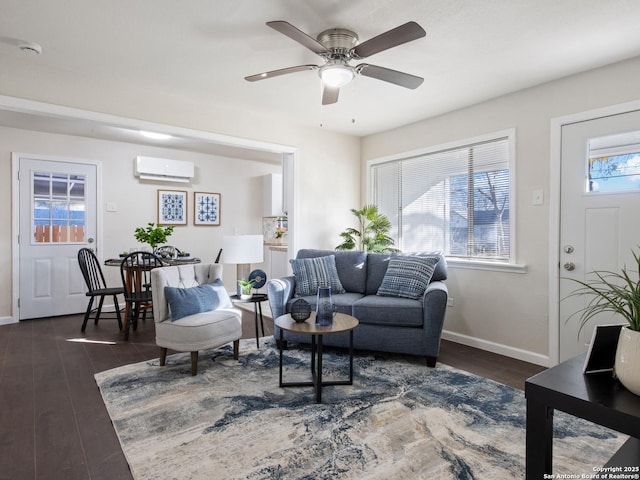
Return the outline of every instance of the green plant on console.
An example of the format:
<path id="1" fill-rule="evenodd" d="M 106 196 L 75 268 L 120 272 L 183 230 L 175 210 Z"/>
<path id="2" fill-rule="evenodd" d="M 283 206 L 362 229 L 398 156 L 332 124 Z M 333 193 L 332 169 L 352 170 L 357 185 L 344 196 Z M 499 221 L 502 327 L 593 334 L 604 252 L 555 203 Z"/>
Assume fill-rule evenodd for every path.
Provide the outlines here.
<path id="1" fill-rule="evenodd" d="M 351 212 L 357 217 L 359 225 L 358 229 L 352 228 L 348 228 L 339 235 L 343 238 L 343 242 L 334 249 L 339 250 L 360 250 L 373 253 L 394 252 L 399 252 L 399 250 L 393 247 L 394 243 L 394 239 L 388 235 L 391 228 L 391 223 L 386 216 L 378 212 L 377 206 L 373 205 L 366 205 L 359 210 L 351 209 Z"/>
<path id="2" fill-rule="evenodd" d="M 573 314 L 569 318 L 579 314 L 580 332 L 589 320 L 600 313 L 607 312 L 617 314 L 626 320 L 629 330 L 640 331 L 640 255 L 632 251 L 636 266 L 636 270 L 632 272 L 624 266 L 620 272 L 606 271 L 596 271 L 592 272 L 595 277 L 593 280 L 585 281 L 570 279 L 581 286 L 566 297 L 581 296 L 587 295 L 591 297 L 586 306 Z"/>
<path id="3" fill-rule="evenodd" d="M 152 222 L 149 222 L 146 228 L 138 227 L 135 229 L 134 236 L 136 240 L 142 243 L 147 243 L 154 249 L 159 245 L 166 243 L 167 239 L 173 232 L 174 226 L 163 227 Z"/>

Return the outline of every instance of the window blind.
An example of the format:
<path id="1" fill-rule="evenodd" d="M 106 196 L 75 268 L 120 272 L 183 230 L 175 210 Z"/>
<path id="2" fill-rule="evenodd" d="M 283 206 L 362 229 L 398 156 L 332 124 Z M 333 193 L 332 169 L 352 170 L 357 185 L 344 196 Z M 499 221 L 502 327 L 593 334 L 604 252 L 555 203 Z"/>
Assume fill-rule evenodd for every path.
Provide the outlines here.
<path id="1" fill-rule="evenodd" d="M 404 252 L 421 251 L 440 251 L 449 256 L 504 260 L 510 259 L 510 221 L 509 137 L 502 137 L 485 141 L 373 165 L 371 169 L 373 203 L 377 205 L 380 212 L 388 216 L 393 226 L 391 234 L 399 248 Z"/>

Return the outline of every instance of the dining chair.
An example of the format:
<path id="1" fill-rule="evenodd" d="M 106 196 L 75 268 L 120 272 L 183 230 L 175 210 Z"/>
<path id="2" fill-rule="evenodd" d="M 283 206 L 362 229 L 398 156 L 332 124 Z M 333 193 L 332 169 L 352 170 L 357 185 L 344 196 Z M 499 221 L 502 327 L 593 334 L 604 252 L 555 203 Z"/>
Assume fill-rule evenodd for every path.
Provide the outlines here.
<path id="1" fill-rule="evenodd" d="M 148 252 L 138 251 L 130 253 L 122 259 L 120 267 L 126 305 L 126 315 L 124 329 L 124 339 L 128 340 L 131 328 L 137 331 L 137 323 L 142 313 L 142 321 L 146 320 L 147 311 L 153 309 L 151 287 L 151 270 L 163 266 L 162 260 L 154 254 Z"/>
<path id="2" fill-rule="evenodd" d="M 124 287 L 108 287 L 98 259 L 92 250 L 88 248 L 81 248 L 77 255 L 79 266 L 86 284 L 88 290 L 85 295 L 90 298 L 81 328 L 81 332 L 85 331 L 87 323 L 92 313 L 95 313 L 94 324 L 97 325 L 100 318 L 105 297 L 112 295 L 119 329 L 122 330 L 122 323 L 118 301 L 118 295 L 124 294 Z M 96 298 L 99 298 L 98 306 L 94 310 L 93 305 Z"/>

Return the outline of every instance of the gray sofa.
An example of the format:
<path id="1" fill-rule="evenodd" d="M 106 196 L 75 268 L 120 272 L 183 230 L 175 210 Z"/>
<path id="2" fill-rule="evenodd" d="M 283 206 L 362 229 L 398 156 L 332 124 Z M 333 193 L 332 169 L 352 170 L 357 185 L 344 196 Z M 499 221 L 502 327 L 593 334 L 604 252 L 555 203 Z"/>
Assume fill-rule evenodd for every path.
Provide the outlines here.
<path id="1" fill-rule="evenodd" d="M 360 251 L 304 250 L 299 250 L 296 259 L 313 258 L 334 255 L 337 273 L 346 293 L 332 294 L 332 300 L 337 311 L 355 316 L 361 323 L 354 333 L 354 348 L 359 349 L 426 356 L 427 365 L 434 367 L 439 353 L 441 336 L 449 292 L 444 282 L 447 277 L 446 259 L 440 255 L 431 279 L 422 298 L 417 300 L 392 296 L 376 295 L 386 273 L 389 261 L 395 254 L 368 253 Z M 293 302 L 302 297 L 315 309 L 316 296 L 295 297 L 295 276 L 289 276 L 270 280 L 267 285 L 267 292 L 273 318 L 289 313 Z M 324 335 L 323 345 L 348 347 L 349 334 Z M 310 336 L 284 332 L 285 342 L 310 343 Z M 274 326 L 274 338 L 279 341 L 281 331 Z"/>

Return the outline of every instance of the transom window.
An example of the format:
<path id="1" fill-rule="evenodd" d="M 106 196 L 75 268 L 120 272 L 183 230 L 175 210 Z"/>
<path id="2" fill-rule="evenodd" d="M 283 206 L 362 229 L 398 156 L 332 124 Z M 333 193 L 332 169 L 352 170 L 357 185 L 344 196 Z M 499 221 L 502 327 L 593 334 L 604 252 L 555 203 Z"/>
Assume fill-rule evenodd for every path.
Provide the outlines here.
<path id="1" fill-rule="evenodd" d="M 640 189 L 640 131 L 612 135 L 590 139 L 588 143 L 588 158 L 586 172 L 586 193 L 593 193 L 597 192 L 608 193 Z"/>
<path id="2" fill-rule="evenodd" d="M 370 166 L 373 203 L 377 205 L 380 212 L 388 216 L 393 226 L 391 234 L 398 248 L 404 252 L 425 251 L 440 251 L 450 257 L 508 262 L 512 259 L 511 243 L 512 239 L 511 162 L 515 132 L 511 130 L 486 137 L 435 148 L 427 151 L 388 161 L 373 162 Z"/>
<path id="3" fill-rule="evenodd" d="M 86 201 L 85 194 L 85 176 L 43 172 L 33 172 L 32 177 L 33 188 L 32 213 L 33 243 L 77 243 L 84 242 Z"/>

